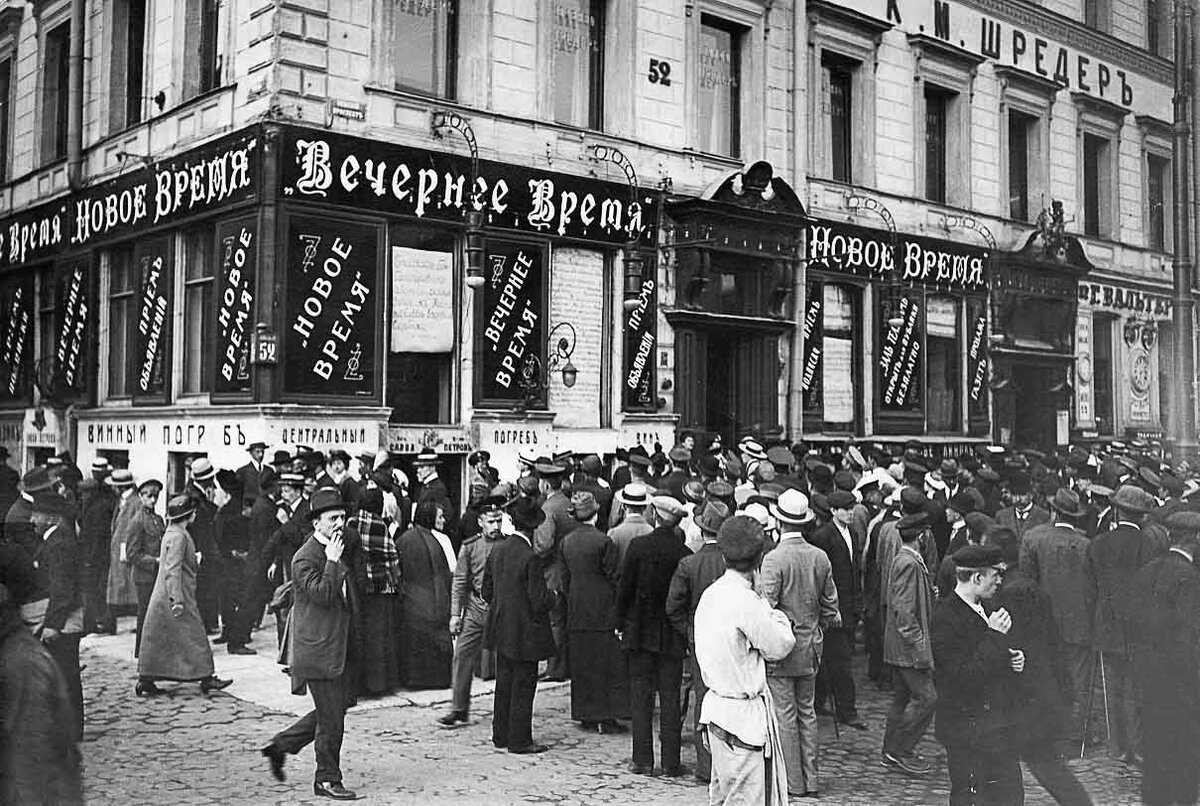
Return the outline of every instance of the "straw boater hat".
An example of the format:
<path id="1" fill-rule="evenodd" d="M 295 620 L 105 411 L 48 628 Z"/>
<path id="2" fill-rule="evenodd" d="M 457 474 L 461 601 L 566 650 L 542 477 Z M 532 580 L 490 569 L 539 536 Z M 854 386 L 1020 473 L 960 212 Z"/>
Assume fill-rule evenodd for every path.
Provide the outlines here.
<path id="1" fill-rule="evenodd" d="M 770 509 L 771 513 L 780 524 L 791 525 L 802 525 L 812 522 L 815 516 L 810 506 L 809 499 L 802 491 L 790 489 L 782 493 L 777 501 Z"/>
<path id="2" fill-rule="evenodd" d="M 645 485 L 639 482 L 632 482 L 627 484 L 620 490 L 615 493 L 614 498 L 625 506 L 643 507 L 649 505 L 650 493 L 649 488 Z"/>
<path id="3" fill-rule="evenodd" d="M 131 472 L 127 469 L 115 469 L 105 481 L 112 487 L 120 489 L 132 487 L 134 482 Z"/>

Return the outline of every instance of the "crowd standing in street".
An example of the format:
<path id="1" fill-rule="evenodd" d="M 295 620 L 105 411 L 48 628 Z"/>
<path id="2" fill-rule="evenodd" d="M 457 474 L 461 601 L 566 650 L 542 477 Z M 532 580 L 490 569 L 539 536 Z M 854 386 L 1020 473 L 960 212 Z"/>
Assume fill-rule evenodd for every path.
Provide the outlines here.
<path id="1" fill-rule="evenodd" d="M 75 802 L 85 712 L 78 643 L 85 633 L 112 634 L 119 616 L 137 615 L 137 694 L 150 697 L 179 682 L 198 682 L 204 696 L 231 684 L 215 675 L 214 645 L 232 655 L 276 653 L 297 694 L 312 696 L 313 710 L 262 748 L 272 774 L 283 780 L 286 756 L 315 745 L 314 793 L 347 800 L 340 752 L 346 712 L 357 700 L 408 688 L 451 688 L 451 704 L 430 729 L 470 725 L 472 681 L 478 672 L 496 675 L 492 742 L 515 756 L 553 750 L 534 733 L 538 680 L 569 680 L 572 718 L 584 732 L 629 735 L 630 772 L 707 783 L 710 803 L 773 803 L 825 796 L 817 719 L 865 730 L 855 702 L 868 685 L 892 694 L 877 762 L 896 776 L 948 777 L 951 804 L 1023 803 L 1022 765 L 1059 804 L 1090 804 L 1092 798 L 1064 761 L 1100 744 L 1141 781 L 1146 804 L 1196 803 L 1198 783 L 1200 608 L 1200 479 L 1156 444 L 1109 442 L 1049 453 L 991 445 L 956 456 L 933 456 L 921 443 L 788 445 L 752 433 L 732 446 L 686 434 L 675 446 L 632 447 L 615 455 L 523 456 L 517 477 L 501 480 L 485 450 L 472 453 L 464 506 L 441 476 L 442 457 L 429 448 L 410 461 L 387 453 L 251 445 L 246 465 L 223 469 L 196 455 L 161 509 L 164 482 L 97 459 L 86 480 L 65 454 L 23 473 L 0 473 L 9 505 L 0 537 L 0 673 L 5 793 L 42 789 L 4 802 Z M 67 727 L 52 737 L 26 740 L 13 715 Z M 52 792 L 25 773 L 36 764 L 58 776 Z M 946 770 L 920 748 L 933 737 L 946 748 Z"/>

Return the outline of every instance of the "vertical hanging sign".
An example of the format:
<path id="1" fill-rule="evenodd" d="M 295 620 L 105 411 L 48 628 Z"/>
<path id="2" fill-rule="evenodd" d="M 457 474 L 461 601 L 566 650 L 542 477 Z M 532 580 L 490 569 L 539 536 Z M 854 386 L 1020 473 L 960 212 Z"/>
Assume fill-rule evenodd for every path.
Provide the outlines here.
<path id="1" fill-rule="evenodd" d="M 67 397 L 78 397 L 86 393 L 87 384 L 84 368 L 88 353 L 88 331 L 92 314 L 89 290 L 88 259 L 80 258 L 58 266 L 55 293 L 55 305 L 61 316 L 55 347 L 55 370 L 57 390 Z"/>
<path id="2" fill-rule="evenodd" d="M 923 322 L 920 296 L 916 294 L 902 294 L 892 301 L 895 322 L 890 322 L 881 315 L 879 332 L 881 341 L 878 362 L 879 372 L 878 391 L 880 409 L 886 411 L 920 413 L 922 409 L 923 357 Z"/>
<path id="3" fill-rule="evenodd" d="M 172 238 L 167 235 L 140 240 L 135 253 L 135 265 L 138 269 L 140 280 L 136 326 L 136 352 L 133 370 L 135 399 L 159 402 L 164 401 L 168 393 L 171 310 L 174 279 L 172 255 Z"/>
<path id="4" fill-rule="evenodd" d="M 808 283 L 806 287 L 806 304 L 802 331 L 803 337 L 803 366 L 801 380 L 803 400 L 803 410 L 807 412 L 820 412 L 822 408 L 822 359 L 823 287 L 815 283 Z"/>
<path id="5" fill-rule="evenodd" d="M 376 225 L 352 223 L 323 217 L 293 216 L 289 222 L 287 269 L 287 325 L 284 355 L 284 392 L 302 396 L 375 398 L 377 394 L 375 354 L 379 323 L 377 294 L 379 229 Z"/>
<path id="6" fill-rule="evenodd" d="M 967 302 L 967 403 L 969 432 L 974 435 L 986 435 L 990 427 L 988 412 L 989 366 L 988 323 L 987 300 L 982 297 L 968 297 Z"/>
<path id="7" fill-rule="evenodd" d="M 656 284 L 653 279 L 645 279 L 637 298 L 638 306 L 624 316 L 624 377 L 622 385 L 623 406 L 625 410 L 654 410 L 656 406 L 655 359 L 657 302 Z"/>
<path id="8" fill-rule="evenodd" d="M 533 244 L 493 241 L 488 244 L 479 328 L 480 338 L 480 398 L 485 401 L 516 402 L 526 399 L 526 392 L 540 390 L 544 373 L 545 354 L 544 267 L 543 248 Z"/>
<path id="9" fill-rule="evenodd" d="M 219 335 L 214 392 L 220 394 L 245 394 L 251 391 L 250 367 L 251 363 L 250 344 L 254 326 L 254 291 L 256 278 L 257 222 L 253 215 L 224 222 L 218 226 L 218 243 L 221 264 L 217 290 L 217 321 Z"/>
<path id="10" fill-rule="evenodd" d="M 34 309 L 34 296 L 33 273 L 28 271 L 22 276 L 11 277 L 0 290 L 0 313 L 3 317 L 3 323 L 0 329 L 0 400 L 16 402 L 28 399 L 32 380 Z"/>

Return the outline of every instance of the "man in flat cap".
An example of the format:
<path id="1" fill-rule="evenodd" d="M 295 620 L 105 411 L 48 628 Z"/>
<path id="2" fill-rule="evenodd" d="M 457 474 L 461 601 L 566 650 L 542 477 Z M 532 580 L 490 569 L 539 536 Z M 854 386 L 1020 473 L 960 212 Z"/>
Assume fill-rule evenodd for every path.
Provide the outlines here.
<path id="1" fill-rule="evenodd" d="M 788 786 L 784 758 L 766 672 L 766 663 L 783 661 L 795 647 L 796 639 L 787 616 L 756 593 L 754 586 L 766 542 L 762 527 L 747 516 L 734 516 L 723 523 L 716 539 L 728 566 L 724 574 L 704 591 L 695 615 L 696 658 L 707 690 L 701 711 L 702 739 L 712 756 L 712 774 L 709 790 L 710 805 L 784 803 Z"/>
<path id="2" fill-rule="evenodd" d="M 1137 651 L 1135 664 L 1140 684 L 1144 761 L 1141 792 L 1142 802 L 1151 806 L 1170 806 L 1196 803 L 1200 781 L 1200 693 L 1196 684 L 1200 674 L 1200 573 L 1194 565 L 1200 549 L 1200 514 L 1180 510 L 1167 519 L 1171 546 L 1167 553 L 1150 561 L 1138 571 L 1131 586 L 1130 619 Z"/>
<path id="3" fill-rule="evenodd" d="M 671 463 L 671 471 L 659 481 L 659 487 L 681 502 L 684 502 L 683 487 L 691 476 L 689 468 L 692 457 L 691 451 L 682 445 L 677 445 L 670 450 L 668 457 Z"/>
<path id="4" fill-rule="evenodd" d="M 650 775 L 654 768 L 652 721 L 656 692 L 659 700 L 662 773 L 671 777 L 679 777 L 687 773 L 680 759 L 681 728 L 680 693 L 683 660 L 686 655 L 686 639 L 670 626 L 666 612 L 666 602 L 672 577 L 680 560 L 690 553 L 676 527 L 684 512 L 683 505 L 670 496 L 655 496 L 656 525 L 653 531 L 632 541 L 626 554 L 620 576 L 614 611 L 614 627 L 626 652 L 630 683 L 630 702 L 633 730 L 632 773 Z"/>
<path id="5" fill-rule="evenodd" d="M 579 490 L 571 496 L 571 511 L 579 526 L 564 537 L 561 549 L 565 565 L 564 588 L 567 598 L 567 626 L 570 638 L 571 716 L 583 729 L 603 733 L 624 733 L 627 729 L 617 721 L 617 716 L 628 716 L 628 699 L 617 680 L 626 675 L 620 648 L 612 631 L 611 614 L 616 591 L 617 569 L 617 551 L 610 538 L 596 526 L 600 506 L 591 491 Z"/>
<path id="6" fill-rule="evenodd" d="M 786 490 L 770 510 L 781 531 L 779 545 L 764 557 L 755 588 L 771 606 L 784 613 L 792 624 L 796 643 L 792 651 L 782 660 L 768 667 L 768 682 L 774 703 L 787 773 L 787 792 L 789 797 L 817 796 L 819 789 L 818 773 L 817 720 L 814 704 L 816 672 L 821 660 L 824 633 L 841 625 L 837 593 L 828 556 L 806 540 L 803 529 L 813 518 L 806 495 L 797 490 Z"/>
<path id="7" fill-rule="evenodd" d="M 860 730 L 867 728 L 857 711 L 855 686 L 851 669 L 854 635 L 863 607 L 861 583 L 861 559 L 864 540 L 862 535 L 854 533 L 854 508 L 857 502 L 852 493 L 842 490 L 835 490 L 827 496 L 832 519 L 813 533 L 811 543 L 828 555 L 837 592 L 842 625 L 827 631 L 825 638 L 825 661 L 817 680 L 816 702 L 820 710 L 824 710 L 827 695 L 832 695 L 835 716 L 840 722 Z"/>
<path id="8" fill-rule="evenodd" d="M 932 771 L 932 765 L 915 751 L 933 718 L 937 700 L 933 674 L 933 655 L 931 637 L 933 602 L 933 577 L 919 549 L 920 537 L 929 530 L 929 517 L 924 512 L 904 516 L 895 524 L 903 545 L 893 561 L 889 577 L 887 620 L 884 629 L 884 660 L 893 670 L 893 701 L 888 714 L 881 759 L 886 766 L 893 766 L 911 775 L 925 775 Z"/>
<path id="9" fill-rule="evenodd" d="M 451 586 L 449 633 L 456 638 L 452 671 L 452 693 L 451 710 L 438 720 L 439 724 L 448 728 L 467 723 L 470 704 L 470 693 L 475 665 L 481 653 L 489 606 L 482 596 L 483 579 L 490 554 L 506 538 L 502 531 L 504 495 L 493 494 L 477 502 L 481 532 L 465 540 L 459 551 Z"/>
<path id="10" fill-rule="evenodd" d="M 1098 534 L 1088 546 L 1090 572 L 1096 581 L 1096 603 L 1092 634 L 1094 651 L 1099 652 L 1106 684 L 1110 730 L 1109 753 L 1113 758 L 1123 758 L 1131 764 L 1139 764 L 1141 748 L 1136 689 L 1137 681 L 1132 669 L 1134 636 L 1129 625 L 1127 605 L 1133 580 L 1138 570 L 1158 554 L 1154 542 L 1143 529 L 1142 523 L 1154 505 L 1154 497 L 1139 487 L 1127 483 L 1116 490 L 1111 499 L 1116 525 L 1112 530 Z"/>
<path id="11" fill-rule="evenodd" d="M 946 748 L 951 789 L 949 802 L 954 806 L 972 804 L 1022 804 L 1024 796 L 1018 755 L 1019 723 L 1013 700 L 1016 678 L 1024 669 L 1024 652 L 1010 647 L 1007 636 L 1013 622 L 1005 609 L 988 612 L 983 604 L 994 596 L 1001 583 L 1004 567 L 999 547 L 968 545 L 952 555 L 956 566 L 954 593 L 941 600 L 933 612 L 932 644 L 937 700 L 935 733 Z"/>

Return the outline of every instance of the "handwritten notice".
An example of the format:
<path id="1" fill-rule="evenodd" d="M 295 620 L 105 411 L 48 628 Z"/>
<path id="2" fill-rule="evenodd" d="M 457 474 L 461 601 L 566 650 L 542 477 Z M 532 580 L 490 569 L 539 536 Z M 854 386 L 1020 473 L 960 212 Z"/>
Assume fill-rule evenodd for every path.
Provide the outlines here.
<path id="1" fill-rule="evenodd" d="M 52 383 L 57 392 L 73 397 L 83 394 L 86 389 L 86 375 L 83 371 L 84 359 L 87 354 L 88 328 L 92 312 L 87 278 L 89 262 L 85 257 L 58 266 L 55 294 L 56 307 L 62 313 L 55 346 L 55 377 Z"/>
<path id="2" fill-rule="evenodd" d="M 896 411 L 921 411 L 922 355 L 922 320 L 920 300 L 907 296 L 902 296 L 893 301 L 895 324 L 883 318 L 880 330 L 882 343 L 879 353 L 879 395 L 881 409 Z"/>
<path id="3" fill-rule="evenodd" d="M 454 342 L 453 263 L 451 253 L 395 246 L 392 250 L 392 299 L 391 352 L 446 353 L 452 351 Z"/>
<path id="4" fill-rule="evenodd" d="M 167 392 L 171 313 L 171 301 L 173 293 L 172 237 L 160 237 L 140 240 L 135 255 L 135 261 L 140 273 L 140 290 L 137 322 L 137 349 L 134 371 L 136 398 L 164 398 Z"/>
<path id="5" fill-rule="evenodd" d="M 624 382 L 622 386 L 622 397 L 625 410 L 643 410 L 656 408 L 654 347 L 656 343 L 657 294 L 655 280 L 648 279 L 643 282 L 638 298 L 638 306 L 624 316 Z"/>
<path id="6" fill-rule="evenodd" d="M 218 231 L 221 264 L 218 289 L 218 307 L 217 320 L 220 333 L 218 346 L 217 373 L 213 391 L 230 394 L 247 393 L 251 390 L 250 367 L 250 342 L 254 324 L 254 292 L 256 269 L 256 235 L 257 223 L 255 217 L 250 216 L 233 221 L 223 222 Z"/>
<path id="7" fill-rule="evenodd" d="M 287 270 L 287 325 L 285 351 L 284 392 L 291 394 L 327 397 L 374 397 L 376 393 L 375 343 L 378 308 L 376 292 L 378 229 L 375 225 L 356 224 L 324 217 L 293 216 L 289 223 Z"/>
<path id="8" fill-rule="evenodd" d="M 486 254 L 485 277 L 479 327 L 481 338 L 481 399 L 498 401 L 516 401 L 525 398 L 525 384 L 540 384 L 545 358 L 543 251 L 537 246 L 521 243 L 490 242 Z"/>
<path id="9" fill-rule="evenodd" d="M 853 378 L 853 340 L 847 339 L 825 337 L 824 342 L 823 383 L 823 420 L 832 423 L 853 423 L 855 419 L 855 404 Z"/>
<path id="10" fill-rule="evenodd" d="M 11 401 L 26 399 L 29 394 L 31 377 L 34 305 L 33 275 L 29 273 L 24 277 L 16 277 L 9 280 L 0 291 L 0 307 L 4 320 L 0 334 L 0 399 Z"/>

